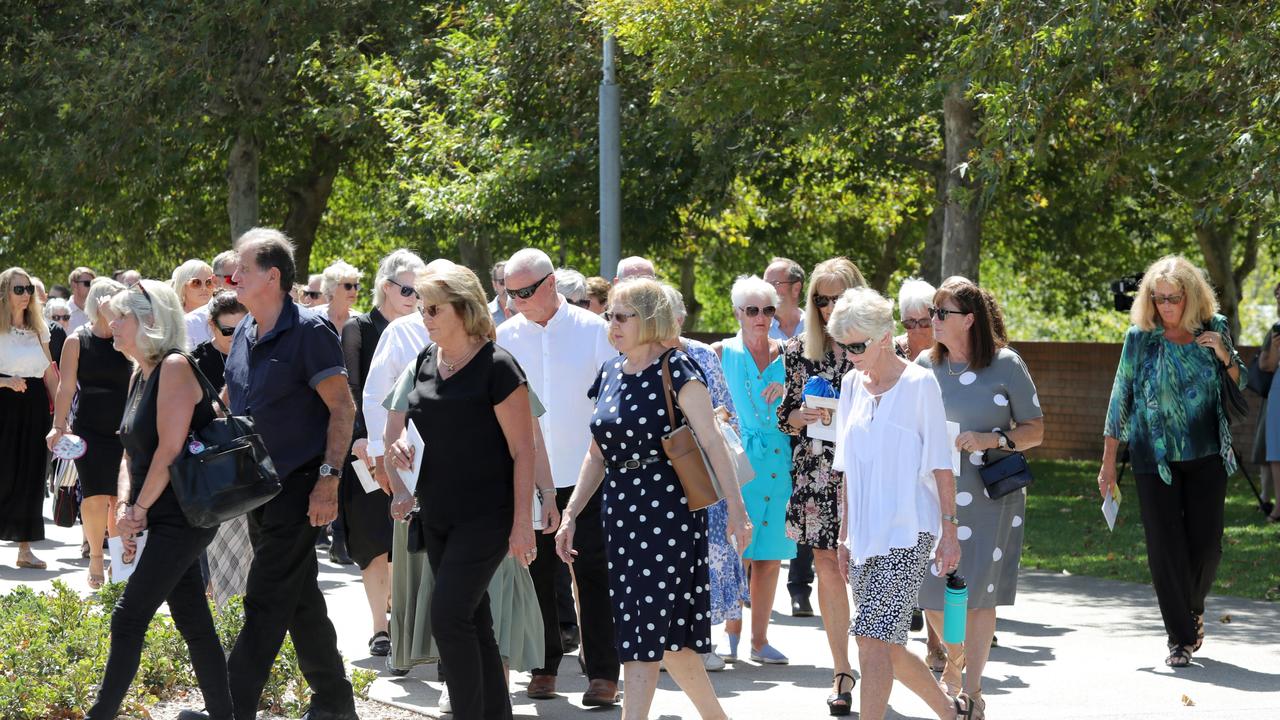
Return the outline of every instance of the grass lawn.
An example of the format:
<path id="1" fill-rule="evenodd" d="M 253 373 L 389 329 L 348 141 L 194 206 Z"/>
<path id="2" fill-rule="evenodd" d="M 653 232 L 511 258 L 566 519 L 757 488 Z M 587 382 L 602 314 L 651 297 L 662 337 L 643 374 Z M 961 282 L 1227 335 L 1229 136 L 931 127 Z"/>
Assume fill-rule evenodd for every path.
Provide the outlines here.
<path id="1" fill-rule="evenodd" d="M 1036 479 L 1028 494 L 1027 524 L 1022 567 L 1150 583 L 1144 535 L 1132 473 L 1127 471 L 1121 482 L 1121 508 L 1114 533 L 1109 531 L 1102 516 L 1096 482 L 1097 462 L 1036 460 L 1030 462 Z M 1225 511 L 1224 554 L 1213 593 L 1254 599 L 1280 600 L 1280 524 L 1267 523 L 1244 477 L 1239 472 L 1229 480 Z"/>

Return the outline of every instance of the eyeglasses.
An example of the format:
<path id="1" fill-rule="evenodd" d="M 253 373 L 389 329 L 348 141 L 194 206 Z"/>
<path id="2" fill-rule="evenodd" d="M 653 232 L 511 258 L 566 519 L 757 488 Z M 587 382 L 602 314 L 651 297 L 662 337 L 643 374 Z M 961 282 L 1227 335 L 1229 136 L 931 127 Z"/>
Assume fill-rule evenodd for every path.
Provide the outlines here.
<path id="1" fill-rule="evenodd" d="M 360 282 L 344 282 L 340 283 L 343 288 L 348 291 L 358 291 L 360 288 Z"/>
<path id="2" fill-rule="evenodd" d="M 1155 305 L 1176 305 L 1182 302 L 1185 296 L 1184 294 L 1159 295 L 1152 292 L 1151 297 Z"/>
<path id="3" fill-rule="evenodd" d="M 579 300 L 568 300 L 569 303 L 584 309 L 589 309 L 591 304 L 590 299 L 581 299 Z"/>
<path id="4" fill-rule="evenodd" d="M 910 319 L 906 319 L 901 321 L 902 326 L 907 330 L 921 329 L 930 327 L 930 319 L 916 319 L 912 318 Z"/>
<path id="5" fill-rule="evenodd" d="M 775 287 L 775 290 L 781 286 L 789 285 L 801 282 L 800 280 L 777 280 L 773 281 L 766 281 L 771 285 Z"/>
<path id="6" fill-rule="evenodd" d="M 443 303 L 441 304 L 437 304 L 427 305 L 423 307 L 423 312 L 430 317 L 437 317 L 444 307 L 453 303 Z"/>
<path id="7" fill-rule="evenodd" d="M 519 299 L 524 300 L 530 298 L 548 278 L 552 277 L 553 273 L 549 273 L 538 281 L 525 287 L 517 289 L 508 289 L 509 294 Z"/>
<path id="8" fill-rule="evenodd" d="M 776 307 L 771 305 L 762 308 L 755 306 L 749 306 L 737 308 L 740 310 L 748 317 L 754 318 L 762 313 L 766 317 L 773 317 L 776 313 Z"/>
<path id="9" fill-rule="evenodd" d="M 304 290 L 302 294 L 304 298 L 314 300 L 320 298 L 322 292 L 318 291 Z"/>
<path id="10" fill-rule="evenodd" d="M 51 319 L 56 322 L 66 322 L 70 320 L 70 315 L 52 315 Z"/>
<path id="11" fill-rule="evenodd" d="M 91 278 L 87 280 L 76 280 L 71 283 L 74 285 L 81 285 L 87 288 L 91 287 L 92 283 L 95 278 Z"/>
<path id="12" fill-rule="evenodd" d="M 611 323 L 616 319 L 619 324 L 624 324 L 630 319 L 638 316 L 638 313 L 627 313 L 611 311 L 605 311 L 603 314 L 603 318 L 606 322 Z"/>
<path id="13" fill-rule="evenodd" d="M 934 307 L 929 307 L 929 314 L 931 318 L 936 318 L 944 322 L 947 320 L 950 315 L 965 315 L 970 313 L 956 309 L 949 309 Z"/>
<path id="14" fill-rule="evenodd" d="M 223 280 L 224 284 L 230 286 L 234 286 L 238 284 L 233 280 L 234 276 L 230 274 L 225 274 L 219 276 Z"/>
<path id="15" fill-rule="evenodd" d="M 416 290 L 411 286 L 402 284 L 391 278 L 387 278 L 387 281 L 399 287 L 399 292 L 400 296 L 406 298 L 417 295 Z"/>
<path id="16" fill-rule="evenodd" d="M 837 345 L 843 349 L 847 353 L 855 355 L 861 355 L 865 353 L 869 345 L 869 341 L 854 343 L 848 343 L 848 344 L 837 341 L 835 341 Z"/>
<path id="17" fill-rule="evenodd" d="M 821 309 L 834 304 L 839 300 L 840 296 L 838 295 L 820 295 L 816 294 L 811 297 L 815 307 Z"/>
<path id="18" fill-rule="evenodd" d="M 219 324 L 215 323 L 215 325 L 220 333 L 222 337 L 229 337 L 233 335 L 235 331 L 236 327 L 225 327 Z"/>
<path id="19" fill-rule="evenodd" d="M 25 293 L 34 297 L 36 288 L 34 284 L 29 284 L 27 285 L 13 285 L 12 289 L 15 294 L 20 296 Z"/>
<path id="20" fill-rule="evenodd" d="M 193 278 L 188 281 L 188 285 L 193 288 L 197 288 L 203 285 L 206 288 L 212 289 L 215 284 L 215 280 L 211 277 L 203 280 L 197 278 Z"/>

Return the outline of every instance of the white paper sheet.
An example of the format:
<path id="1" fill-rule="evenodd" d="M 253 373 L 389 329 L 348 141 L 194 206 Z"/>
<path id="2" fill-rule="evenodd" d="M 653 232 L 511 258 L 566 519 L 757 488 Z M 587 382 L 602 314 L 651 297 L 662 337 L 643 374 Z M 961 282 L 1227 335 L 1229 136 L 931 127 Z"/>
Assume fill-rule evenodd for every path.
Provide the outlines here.
<path id="1" fill-rule="evenodd" d="M 532 525 L 533 529 L 538 530 L 544 529 L 544 524 L 542 521 L 542 505 L 541 494 L 535 486 L 533 497 L 532 508 Z"/>
<path id="2" fill-rule="evenodd" d="M 809 438 L 829 442 L 834 444 L 836 440 L 836 432 L 835 421 L 839 399 L 805 395 L 805 405 L 812 409 L 821 409 L 829 411 L 829 417 L 825 419 L 807 426 L 806 433 Z"/>
<path id="3" fill-rule="evenodd" d="M 956 422 L 946 421 L 949 442 L 952 449 L 952 466 L 953 473 L 958 479 L 961 473 L 961 450 L 956 446 L 956 441 L 960 432 L 960 425 Z"/>
<path id="4" fill-rule="evenodd" d="M 414 450 L 412 467 L 408 470 L 398 470 L 399 474 L 404 484 L 410 493 L 415 493 L 425 447 L 423 439 L 412 420 L 407 422 L 406 440 Z"/>
<path id="5" fill-rule="evenodd" d="M 1119 501 L 1113 497 L 1109 488 L 1102 503 L 1101 509 L 1109 529 L 1114 532 L 1115 523 L 1118 515 L 1119 505 Z"/>
<path id="6" fill-rule="evenodd" d="M 108 547 L 112 570 L 111 578 L 113 582 L 124 582 L 129 578 L 136 568 L 146 544 L 147 533 L 144 531 L 135 537 L 137 546 L 133 561 L 127 564 L 123 562 L 124 546 L 122 538 L 118 536 L 108 538 Z"/>
<path id="7" fill-rule="evenodd" d="M 381 490 L 381 488 L 374 478 L 370 469 L 363 460 L 356 456 L 353 461 L 353 469 L 363 488 L 366 494 Z"/>

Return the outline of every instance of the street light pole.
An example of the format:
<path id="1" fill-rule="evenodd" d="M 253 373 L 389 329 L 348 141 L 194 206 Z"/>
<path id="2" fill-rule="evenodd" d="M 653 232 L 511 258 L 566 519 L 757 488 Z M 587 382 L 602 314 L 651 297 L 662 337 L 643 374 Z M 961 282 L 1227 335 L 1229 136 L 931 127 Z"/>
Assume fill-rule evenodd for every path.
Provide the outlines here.
<path id="1" fill-rule="evenodd" d="M 603 42 L 603 74 L 599 89 L 599 144 L 600 276 L 607 278 L 613 278 L 621 254 L 620 239 L 620 150 L 619 91 L 616 83 L 614 63 L 615 39 L 606 29 Z"/>

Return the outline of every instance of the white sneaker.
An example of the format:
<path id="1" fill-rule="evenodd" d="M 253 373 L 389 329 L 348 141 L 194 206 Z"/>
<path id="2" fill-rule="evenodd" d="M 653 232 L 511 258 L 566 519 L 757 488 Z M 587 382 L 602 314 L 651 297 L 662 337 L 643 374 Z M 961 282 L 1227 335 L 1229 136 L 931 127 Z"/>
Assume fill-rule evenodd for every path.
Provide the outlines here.
<path id="1" fill-rule="evenodd" d="M 713 651 L 713 652 L 702 654 L 703 663 L 706 671 L 711 672 L 723 671 L 726 667 L 726 663 L 725 659 Z"/>
<path id="2" fill-rule="evenodd" d="M 438 708 L 441 713 L 452 713 L 452 707 L 447 684 L 443 689 L 438 704 Z"/>

